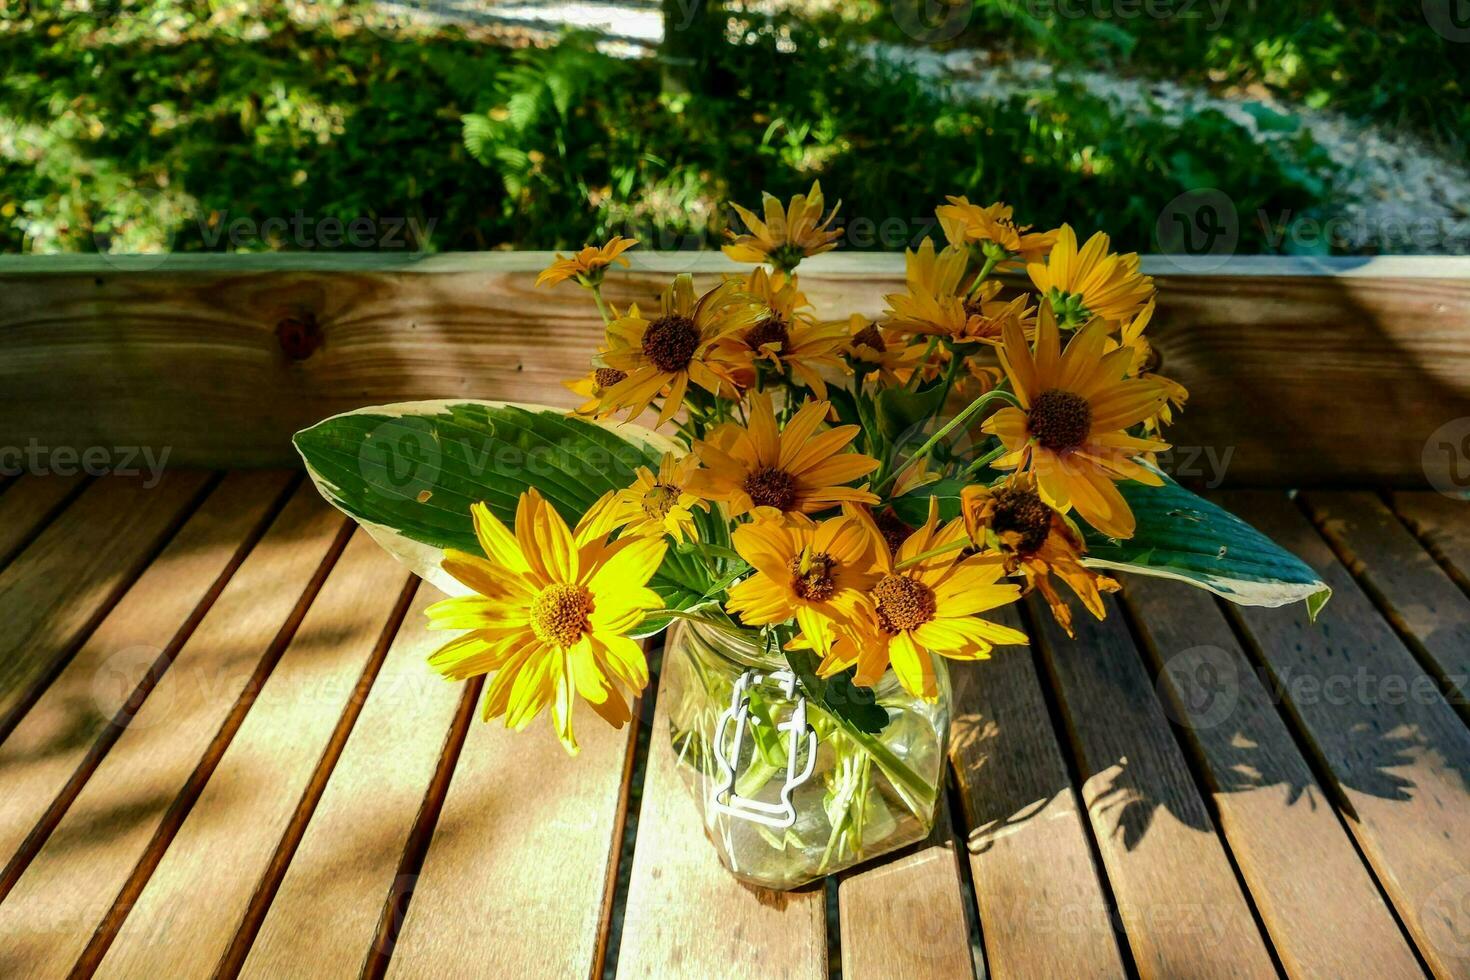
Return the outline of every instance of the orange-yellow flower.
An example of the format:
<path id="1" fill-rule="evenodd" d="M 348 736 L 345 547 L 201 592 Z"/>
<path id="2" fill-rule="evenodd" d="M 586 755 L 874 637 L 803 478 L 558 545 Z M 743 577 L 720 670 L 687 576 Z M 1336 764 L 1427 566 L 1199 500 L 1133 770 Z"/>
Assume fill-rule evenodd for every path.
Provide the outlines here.
<path id="1" fill-rule="evenodd" d="M 846 354 L 858 373 L 872 376 L 878 385 L 894 387 L 907 385 L 918 365 L 924 358 L 926 347 L 922 344 L 907 344 L 902 334 L 892 329 L 882 329 L 860 314 L 851 314 L 847 324 L 848 336 Z"/>
<path id="2" fill-rule="evenodd" d="M 569 381 L 564 381 L 563 386 L 586 400 L 575 409 L 576 414 L 599 417 L 607 413 L 599 411 L 603 396 L 615 386 L 627 377 L 626 373 L 616 368 L 594 366 L 585 376 Z"/>
<path id="3" fill-rule="evenodd" d="M 1110 237 L 1101 232 L 1095 233 L 1079 251 L 1075 231 L 1065 223 L 1059 231 L 1056 243 L 1046 261 L 1030 262 L 1026 268 L 1032 282 L 1051 307 L 1062 329 L 1081 327 L 1096 317 L 1112 326 L 1136 314 L 1154 294 L 1153 280 L 1139 272 L 1139 256 L 1135 253 L 1120 254 L 1110 253 Z"/>
<path id="4" fill-rule="evenodd" d="M 1071 588 L 1091 614 L 1100 620 L 1106 615 L 1100 591 L 1116 592 L 1121 587 L 1117 581 L 1082 566 L 1081 557 L 1086 548 L 1080 534 L 1063 515 L 1047 504 L 1037 491 L 1033 475 L 1021 473 L 1000 487 L 968 486 L 961 493 L 961 507 L 968 534 L 976 548 L 997 550 L 1002 554 L 1007 573 L 1023 572 L 1028 592 L 1034 587 L 1042 593 L 1059 625 L 1072 637 L 1071 611 L 1051 583 L 1053 573 Z"/>
<path id="5" fill-rule="evenodd" d="M 1047 255 L 1057 240 L 1058 231 L 1030 232 L 1031 226 L 1016 226 L 1012 207 L 998 201 L 984 208 L 971 203 L 964 196 L 946 196 L 950 203 L 936 208 L 936 214 L 950 244 L 962 248 L 978 248 L 982 254 L 998 263 L 1010 259 L 1019 259 L 1024 262 L 1039 261 Z"/>
<path id="6" fill-rule="evenodd" d="M 636 240 L 615 236 L 602 246 L 588 245 L 569 258 L 557 253 L 553 262 L 540 273 L 536 281 L 537 286 L 554 285 L 575 277 L 586 286 L 600 281 L 607 267 L 615 263 L 626 267 L 629 263 L 622 253 L 637 244 Z"/>
<path id="7" fill-rule="evenodd" d="M 690 381 L 712 394 L 736 398 L 735 375 L 742 365 L 728 361 L 717 344 L 723 338 L 751 327 L 762 315 L 762 307 L 741 293 L 737 282 L 725 282 L 701 296 L 696 296 L 690 275 L 681 275 L 662 293 L 659 314 L 650 321 L 634 306 L 627 316 L 615 320 L 606 328 L 610 348 L 601 356 L 605 366 L 625 372 L 626 378 L 603 393 L 598 411 L 607 412 L 627 409 L 629 419 L 637 416 L 663 393 L 664 400 L 657 424 L 667 422 L 682 406 Z"/>
<path id="8" fill-rule="evenodd" d="M 867 590 L 877 581 L 875 548 L 881 543 L 873 534 L 871 524 L 850 511 L 819 523 L 801 516 L 760 520 L 737 527 L 731 538 L 737 551 L 756 572 L 730 589 L 727 610 L 751 626 L 763 626 L 795 620 L 808 646 L 825 656 L 829 651 L 838 625 L 850 623 Z"/>
<path id="9" fill-rule="evenodd" d="M 661 564 L 666 546 L 661 538 L 629 536 L 608 542 L 607 496 L 572 531 L 534 488 L 521 494 L 513 534 L 481 503 L 471 506 L 473 523 L 483 556 L 447 549 L 441 567 L 474 593 L 437 602 L 427 609 L 431 629 L 469 630 L 432 654 L 429 663 L 452 680 L 493 673 L 484 691 L 482 718 L 503 717 L 507 728 L 524 729 L 549 703 L 556 732 L 569 754 L 578 751 L 571 720 L 575 695 L 582 696 L 603 719 L 619 729 L 631 719 L 629 702 L 648 682 L 648 667 L 640 645 L 626 635 L 643 621 L 647 611 L 663 607 L 659 595 L 645 586 Z"/>
<path id="10" fill-rule="evenodd" d="M 726 255 L 736 262 L 770 263 L 778 270 L 789 271 L 795 268 L 802 258 L 834 249 L 843 229 L 831 227 L 841 203 L 823 218 L 825 204 L 819 181 L 814 181 L 809 193 L 795 195 L 784 209 L 779 200 L 768 193 L 762 193 L 764 220 L 738 204 L 731 203 L 748 229 L 748 234 L 737 235 L 730 230 L 725 233 L 733 240 L 721 248 Z"/>
<path id="11" fill-rule="evenodd" d="M 817 433 L 831 407 L 825 402 L 807 402 L 781 430 L 778 425 L 770 397 L 760 392 L 750 396 L 748 427 L 728 422 L 714 429 L 708 440 L 696 442 L 693 449 L 705 466 L 690 477 L 690 489 L 704 498 L 726 502 L 732 517 L 763 509 L 767 513 L 813 513 L 844 502 L 876 503 L 878 498 L 866 490 L 845 485 L 875 470 L 879 461 L 863 454 L 843 451 L 859 433 L 860 426 L 845 424 Z"/>
<path id="12" fill-rule="evenodd" d="M 1007 451 L 992 467 L 1034 473 L 1043 499 L 1064 513 L 1075 506 L 1078 514 L 1101 532 L 1121 539 L 1133 535 L 1135 518 L 1113 481 L 1128 479 L 1159 486 L 1162 478 L 1132 457 L 1169 448 L 1166 443 L 1128 435 L 1126 429 L 1156 414 L 1166 395 L 1157 382 L 1126 378 L 1133 352 L 1123 348 L 1104 355 L 1108 327 L 1098 320 L 1076 333 L 1061 353 L 1057 326 L 1049 308 L 1043 308 L 1038 319 L 1034 353 L 1016 324 L 1008 327 L 999 358 L 1021 407 L 1005 407 L 982 423 L 982 430 L 998 437 Z"/>
<path id="13" fill-rule="evenodd" d="M 891 328 L 919 334 L 942 336 L 956 344 L 981 343 L 999 344 L 1005 323 L 1015 320 L 1029 331 L 1031 310 L 1026 295 L 1007 302 L 995 301 L 1002 284 L 994 280 L 987 282 L 972 296 L 967 296 L 964 277 L 969 264 L 969 255 L 963 250 L 949 245 L 937 253 L 932 240 L 926 239 L 917 250 L 906 250 L 906 292 L 885 296 L 889 306 L 886 321 Z"/>
<path id="14" fill-rule="evenodd" d="M 878 550 L 878 578 L 868 593 L 856 629 L 844 631 L 818 669 L 825 677 L 856 665 L 854 684 L 873 686 L 890 663 L 901 684 L 913 695 L 933 700 L 939 694 L 932 655 L 965 661 L 987 657 L 995 644 L 1027 644 L 1025 633 L 979 618 L 978 614 L 1017 600 L 1020 586 L 999 583 L 1005 567 L 997 554 L 958 558 L 958 545 L 967 538 L 962 518 L 939 527 L 937 499 L 932 497 L 927 523 L 907 538 L 894 556 L 885 547 Z M 932 550 L 944 553 L 920 559 Z"/>
<path id="15" fill-rule="evenodd" d="M 1163 425 L 1172 424 L 1174 410 L 1182 409 L 1188 398 L 1188 391 L 1178 382 L 1154 373 L 1160 362 L 1157 352 L 1143 334 L 1155 310 L 1155 300 L 1151 299 L 1144 309 L 1122 327 L 1119 345 L 1133 350 L 1133 357 L 1129 372 L 1130 376 L 1139 377 L 1156 382 L 1165 387 L 1167 399 L 1156 415 L 1144 420 L 1145 431 L 1151 434 L 1158 434 Z"/>
<path id="16" fill-rule="evenodd" d="M 795 380 L 814 391 L 819 398 L 827 397 L 826 383 L 818 370 L 824 368 L 838 370 L 842 368 L 840 353 L 848 339 L 843 324 L 818 322 L 812 317 L 807 299 L 799 289 L 796 276 L 770 272 L 759 266 L 742 283 L 744 292 L 760 303 L 765 312 L 764 318 L 743 332 L 729 335 L 719 343 L 729 359 L 735 362 L 745 357 L 753 361 L 767 360 L 779 373 L 789 369 Z"/>
<path id="17" fill-rule="evenodd" d="M 693 513 L 696 508 L 708 512 L 709 504 L 688 491 L 689 480 L 699 463 L 697 456 L 689 454 L 677 458 L 670 452 L 662 457 L 657 475 L 646 466 L 638 467 L 633 485 L 617 492 L 612 505 L 614 509 L 613 526 L 626 527 L 631 534 L 659 536 L 669 534 L 678 543 L 685 539 L 698 540 L 698 532 Z"/>

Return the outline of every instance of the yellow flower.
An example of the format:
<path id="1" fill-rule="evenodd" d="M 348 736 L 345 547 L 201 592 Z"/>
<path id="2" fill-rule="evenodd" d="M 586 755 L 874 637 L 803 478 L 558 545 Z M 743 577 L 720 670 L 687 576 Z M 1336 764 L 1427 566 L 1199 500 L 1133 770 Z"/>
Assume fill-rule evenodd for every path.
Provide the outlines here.
<path id="1" fill-rule="evenodd" d="M 883 548 L 878 551 L 880 577 L 869 591 L 857 629 L 844 632 L 818 669 L 824 677 L 857 665 L 854 683 L 871 687 L 890 663 L 901 684 L 913 695 L 933 700 L 938 692 L 931 655 L 961 660 L 986 658 L 995 644 L 1027 644 L 1025 633 L 979 618 L 977 614 L 1015 601 L 1021 591 L 1018 585 L 997 583 L 1005 569 L 997 555 L 975 555 L 957 560 L 956 550 L 914 562 L 921 554 L 957 545 L 967 537 L 963 518 L 938 527 L 938 500 L 931 497 L 927 523 L 904 542 L 895 556 Z"/>
<path id="2" fill-rule="evenodd" d="M 1121 539 L 1133 535 L 1135 519 L 1113 481 L 1131 479 L 1155 486 L 1162 482 L 1156 474 L 1132 459 L 1136 455 L 1168 448 L 1166 443 L 1130 436 L 1125 430 L 1156 413 L 1165 398 L 1163 387 L 1152 381 L 1126 378 L 1133 352 L 1123 349 L 1104 354 L 1108 328 L 1098 320 L 1074 334 L 1064 353 L 1059 351 L 1059 333 L 1050 309 L 1044 307 L 1038 320 L 1034 354 L 1017 325 L 1009 325 L 999 357 L 1021 407 L 1005 407 L 982 423 L 982 430 L 998 436 L 1008 453 L 992 464 L 993 468 L 1035 473 L 1041 495 L 1051 505 L 1064 512 L 1075 506 L 1078 514 L 1101 532 Z"/>
<path id="3" fill-rule="evenodd" d="M 1005 324 L 1013 319 L 1029 330 L 1031 310 L 1024 294 L 1009 302 L 994 301 L 1002 285 L 997 281 L 988 281 L 971 297 L 966 297 L 964 280 L 970 257 L 964 250 L 949 245 L 937 254 L 932 240 L 926 239 L 917 250 L 905 250 L 907 292 L 885 296 L 888 305 L 887 322 L 890 327 L 919 334 L 945 336 L 958 345 L 979 342 L 998 344 Z"/>
<path id="4" fill-rule="evenodd" d="M 1037 492 L 1034 476 L 1022 473 L 1000 487 L 968 486 L 961 493 L 961 508 L 969 535 L 976 548 L 997 550 L 1003 555 L 1007 573 L 1023 572 L 1028 590 L 1040 589 L 1055 618 L 1069 636 L 1073 636 L 1071 611 L 1050 582 L 1053 573 L 1069 586 L 1095 618 L 1102 620 L 1105 614 L 1100 591 L 1117 592 L 1121 585 L 1114 579 L 1094 572 L 1080 564 L 1085 545 L 1079 533 L 1062 514 L 1047 504 Z"/>
<path id="5" fill-rule="evenodd" d="M 626 373 L 616 368 L 594 366 L 586 375 L 574 380 L 562 382 L 563 386 L 586 400 L 575 409 L 576 414 L 600 417 L 606 413 L 598 411 L 604 394 L 627 377 Z"/>
<path id="6" fill-rule="evenodd" d="M 612 520 L 615 527 L 627 527 L 630 534 L 660 537 L 667 533 L 678 543 L 686 539 L 699 540 L 693 513 L 694 508 L 709 511 L 709 504 L 687 491 L 689 479 L 700 462 L 696 456 L 688 454 L 676 459 L 672 453 L 666 453 L 661 460 L 657 476 L 646 467 L 638 467 L 635 482 L 631 487 L 618 491 L 614 501 L 615 515 Z"/>
<path id="7" fill-rule="evenodd" d="M 1103 232 L 1095 233 L 1079 251 L 1075 231 L 1065 223 L 1060 230 L 1056 244 L 1046 261 L 1029 263 L 1026 268 L 1035 287 L 1048 301 L 1062 329 L 1077 328 L 1096 318 L 1115 324 L 1136 314 L 1154 294 L 1153 279 L 1139 273 L 1139 258 L 1136 253 L 1118 254 L 1109 252 L 1110 238 Z"/>
<path id="8" fill-rule="evenodd" d="M 850 511 L 819 523 L 803 517 L 765 519 L 739 526 L 731 536 L 736 549 L 756 572 L 730 589 L 727 610 L 751 626 L 763 626 L 795 619 L 808 646 L 825 656 L 829 652 L 837 624 L 849 624 L 866 591 L 876 582 L 875 547 L 879 544 L 869 524 Z"/>
<path id="9" fill-rule="evenodd" d="M 1188 398 L 1188 391 L 1177 382 L 1154 373 L 1160 362 L 1158 355 L 1143 334 L 1155 310 L 1155 300 L 1151 299 L 1145 307 L 1131 320 L 1123 326 L 1119 345 L 1130 349 L 1134 353 L 1128 375 L 1154 381 L 1165 388 L 1167 400 L 1160 408 L 1158 413 L 1143 422 L 1146 433 L 1157 434 L 1163 425 L 1172 424 L 1174 409 L 1182 409 Z"/>
<path id="10" fill-rule="evenodd" d="M 540 273 L 536 281 L 537 286 L 557 284 L 575 277 L 584 284 L 599 282 L 604 274 L 606 268 L 615 262 L 626 267 L 629 263 L 622 253 L 637 244 L 636 240 L 615 236 L 602 246 L 586 246 L 569 258 L 557 253 L 554 261 Z"/>
<path id="11" fill-rule="evenodd" d="M 736 262 L 770 263 L 779 270 L 790 271 L 804 258 L 834 249 L 843 229 L 830 227 L 836 216 L 840 201 L 824 219 L 822 215 L 825 204 L 819 181 L 815 181 L 807 195 L 794 195 L 786 209 L 775 196 L 762 192 L 764 221 L 738 204 L 732 204 L 747 228 L 748 234 L 738 235 L 731 231 L 725 233 L 733 240 L 721 250 Z"/>
<path id="12" fill-rule="evenodd" d="M 768 360 L 779 372 L 789 367 L 794 378 L 825 400 L 827 393 L 826 383 L 818 372 L 819 368 L 842 369 L 840 353 L 848 338 L 842 324 L 817 323 L 809 312 L 809 303 L 799 289 L 796 277 L 758 267 L 741 282 L 745 293 L 760 303 L 765 312 L 764 318 L 742 333 L 729 335 L 719 343 L 731 362 Z"/>
<path id="13" fill-rule="evenodd" d="M 628 410 L 629 419 L 637 416 L 668 388 L 657 424 L 668 422 L 683 404 L 690 380 L 712 394 L 736 398 L 734 374 L 741 366 L 723 357 L 716 343 L 722 338 L 750 327 L 762 316 L 762 307 L 740 294 L 738 282 L 725 282 L 697 298 L 690 275 L 679 275 L 662 295 L 659 316 L 649 321 L 634 307 L 627 316 L 615 320 L 606 328 L 610 349 L 601 356 L 605 366 L 626 372 L 627 377 L 602 394 L 600 411 Z"/>
<path id="14" fill-rule="evenodd" d="M 876 495 L 844 485 L 875 470 L 879 461 L 861 454 L 842 452 L 861 430 L 857 425 L 839 426 L 816 434 L 831 407 L 825 402 L 807 402 L 780 431 L 769 395 L 755 392 L 750 398 L 748 427 L 729 422 L 717 427 L 706 441 L 697 442 L 694 447 L 705 468 L 692 474 L 689 489 L 705 498 L 727 502 L 732 518 L 763 507 L 781 513 L 813 513 L 843 502 L 877 503 Z"/>
<path id="15" fill-rule="evenodd" d="M 1042 260 L 1050 251 L 1058 238 L 1058 230 L 1030 232 L 1031 225 L 1018 226 L 1014 223 L 1012 207 L 998 201 L 985 208 L 972 204 L 963 196 L 946 196 L 950 203 L 936 208 L 936 214 L 950 244 L 962 248 L 976 247 L 987 258 L 992 258 L 998 263 L 1012 258 L 1028 263 Z"/>
<path id="16" fill-rule="evenodd" d="M 920 361 L 924 360 L 925 348 L 923 344 L 907 344 L 901 334 L 891 329 L 881 329 L 861 314 L 850 315 L 847 327 L 848 335 L 846 354 L 860 374 L 871 374 L 879 386 L 899 387 L 907 384 Z"/>
<path id="17" fill-rule="evenodd" d="M 631 719 L 629 702 L 648 682 L 648 667 L 640 645 L 626 635 L 643 621 L 646 611 L 663 606 L 659 596 L 645 586 L 661 564 L 666 546 L 661 538 L 627 537 L 608 543 L 607 496 L 572 531 L 534 488 L 521 494 L 513 534 L 481 503 L 471 506 L 475 532 L 486 557 L 447 549 L 441 567 L 476 594 L 442 600 L 427 609 L 431 629 L 470 631 L 442 646 L 428 662 L 452 680 L 493 673 L 485 688 L 482 718 L 503 717 L 507 727 L 522 730 L 550 703 L 555 731 L 569 753 L 578 751 L 571 720 L 575 693 L 587 701 L 598 714 L 618 729 Z"/>

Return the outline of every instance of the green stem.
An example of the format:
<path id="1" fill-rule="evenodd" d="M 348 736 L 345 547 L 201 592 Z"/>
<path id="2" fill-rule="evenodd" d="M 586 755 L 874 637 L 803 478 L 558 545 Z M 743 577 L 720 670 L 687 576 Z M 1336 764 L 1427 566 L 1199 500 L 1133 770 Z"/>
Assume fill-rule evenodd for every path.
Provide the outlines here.
<path id="1" fill-rule="evenodd" d="M 645 612 L 645 619 L 656 619 L 666 617 L 701 624 L 744 639 L 748 638 L 749 632 L 738 627 L 731 623 L 723 623 L 717 620 L 688 613 L 683 610 L 665 608 Z"/>
<path id="2" fill-rule="evenodd" d="M 1006 453 L 1006 448 L 1002 445 L 991 451 L 976 459 L 966 467 L 963 475 L 968 476 L 978 473 L 980 469 L 996 460 Z"/>
<path id="3" fill-rule="evenodd" d="M 895 571 L 901 571 L 930 558 L 960 550 L 971 545 L 969 538 L 961 538 L 956 541 L 921 553 L 898 563 L 895 567 Z"/>
<path id="4" fill-rule="evenodd" d="M 938 788 L 930 785 L 899 758 L 875 736 L 863 732 L 839 717 L 835 717 L 845 734 L 860 745 L 894 784 L 917 806 L 916 813 L 926 811 L 933 806 Z"/>
<path id="5" fill-rule="evenodd" d="M 946 436 L 953 430 L 967 421 L 993 400 L 1004 400 L 1016 405 L 1014 395 L 1000 389 L 996 389 L 979 396 L 957 415 L 937 431 L 877 487 L 875 492 L 881 493 L 889 484 L 894 482 L 915 463 L 921 460 Z"/>
<path id="6" fill-rule="evenodd" d="M 972 298 L 999 262 L 995 259 L 988 256 L 985 262 L 976 278 L 967 292 L 967 299 Z"/>
<path id="7" fill-rule="evenodd" d="M 935 409 L 935 417 L 942 413 L 959 370 L 965 360 L 954 345 L 949 345 L 951 358 L 944 377 L 942 392 Z"/>
<path id="8" fill-rule="evenodd" d="M 601 283 L 590 283 L 587 287 L 592 295 L 605 325 L 610 325 L 612 321 L 612 317 L 607 305 L 601 294 Z"/>

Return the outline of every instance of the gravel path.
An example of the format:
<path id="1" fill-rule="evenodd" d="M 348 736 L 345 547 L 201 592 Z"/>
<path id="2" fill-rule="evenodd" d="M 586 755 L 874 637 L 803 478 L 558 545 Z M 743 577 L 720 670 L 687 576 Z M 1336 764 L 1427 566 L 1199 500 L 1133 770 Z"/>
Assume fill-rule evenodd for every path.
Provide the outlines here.
<path id="1" fill-rule="evenodd" d="M 1334 163 L 1329 200 L 1319 220 L 1319 228 L 1347 250 L 1392 253 L 1464 254 L 1470 251 L 1470 166 L 1413 136 L 1330 112 L 1286 104 L 1264 93 L 1235 99 L 1165 80 L 1136 79 L 1093 70 L 1059 70 L 1039 59 L 999 59 L 985 51 L 961 50 L 940 53 L 929 49 L 874 45 L 875 56 L 901 64 L 920 75 L 949 82 L 956 91 L 983 101 L 996 101 L 1064 81 L 1080 84 L 1091 94 L 1116 106 L 1121 113 L 1151 112 L 1174 124 L 1194 113 L 1214 108 L 1247 130 L 1259 143 L 1296 140 L 1299 129 L 1283 131 L 1266 126 L 1246 107 L 1256 105 L 1295 119 Z"/>
<path id="2" fill-rule="evenodd" d="M 1470 254 L 1470 165 L 1411 135 L 1334 113 L 1280 102 L 1268 94 L 1220 95 L 1171 81 L 1132 78 L 1094 70 L 1060 70 L 1040 59 L 1003 58 L 973 48 L 948 51 L 873 43 L 867 50 L 873 58 L 891 61 L 967 97 L 997 102 L 1064 82 L 1075 83 L 1117 107 L 1120 115 L 1150 113 L 1175 124 L 1199 110 L 1216 109 L 1264 143 L 1295 140 L 1301 131 L 1264 125 L 1250 109 L 1261 106 L 1296 120 L 1333 163 L 1328 201 L 1294 243 L 1301 251 L 1309 234 L 1351 252 L 1414 254 Z M 588 28 L 608 35 L 599 48 L 618 57 L 645 57 L 663 37 L 658 0 L 378 0 L 380 10 L 419 21 L 510 29 L 544 41 L 565 27 Z M 1240 215 L 1240 221 L 1261 221 L 1275 228 L 1281 216 Z"/>

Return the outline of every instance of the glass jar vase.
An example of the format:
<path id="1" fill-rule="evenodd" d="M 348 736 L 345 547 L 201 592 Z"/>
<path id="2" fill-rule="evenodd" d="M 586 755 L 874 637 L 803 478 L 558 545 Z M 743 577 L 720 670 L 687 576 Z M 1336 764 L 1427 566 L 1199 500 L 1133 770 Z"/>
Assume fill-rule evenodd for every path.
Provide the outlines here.
<path id="1" fill-rule="evenodd" d="M 677 765 L 701 814 L 706 832 L 724 865 L 740 879 L 766 888 L 789 889 L 923 839 L 930 833 L 942 792 L 952 693 L 943 661 L 935 657 L 938 699 L 931 703 L 906 692 L 890 670 L 872 691 L 872 700 L 888 714 L 888 723 L 876 734 L 865 733 L 801 694 L 802 690 L 780 651 L 762 651 L 756 635 L 680 620 L 668 632 L 659 698 L 666 702 Z"/>

